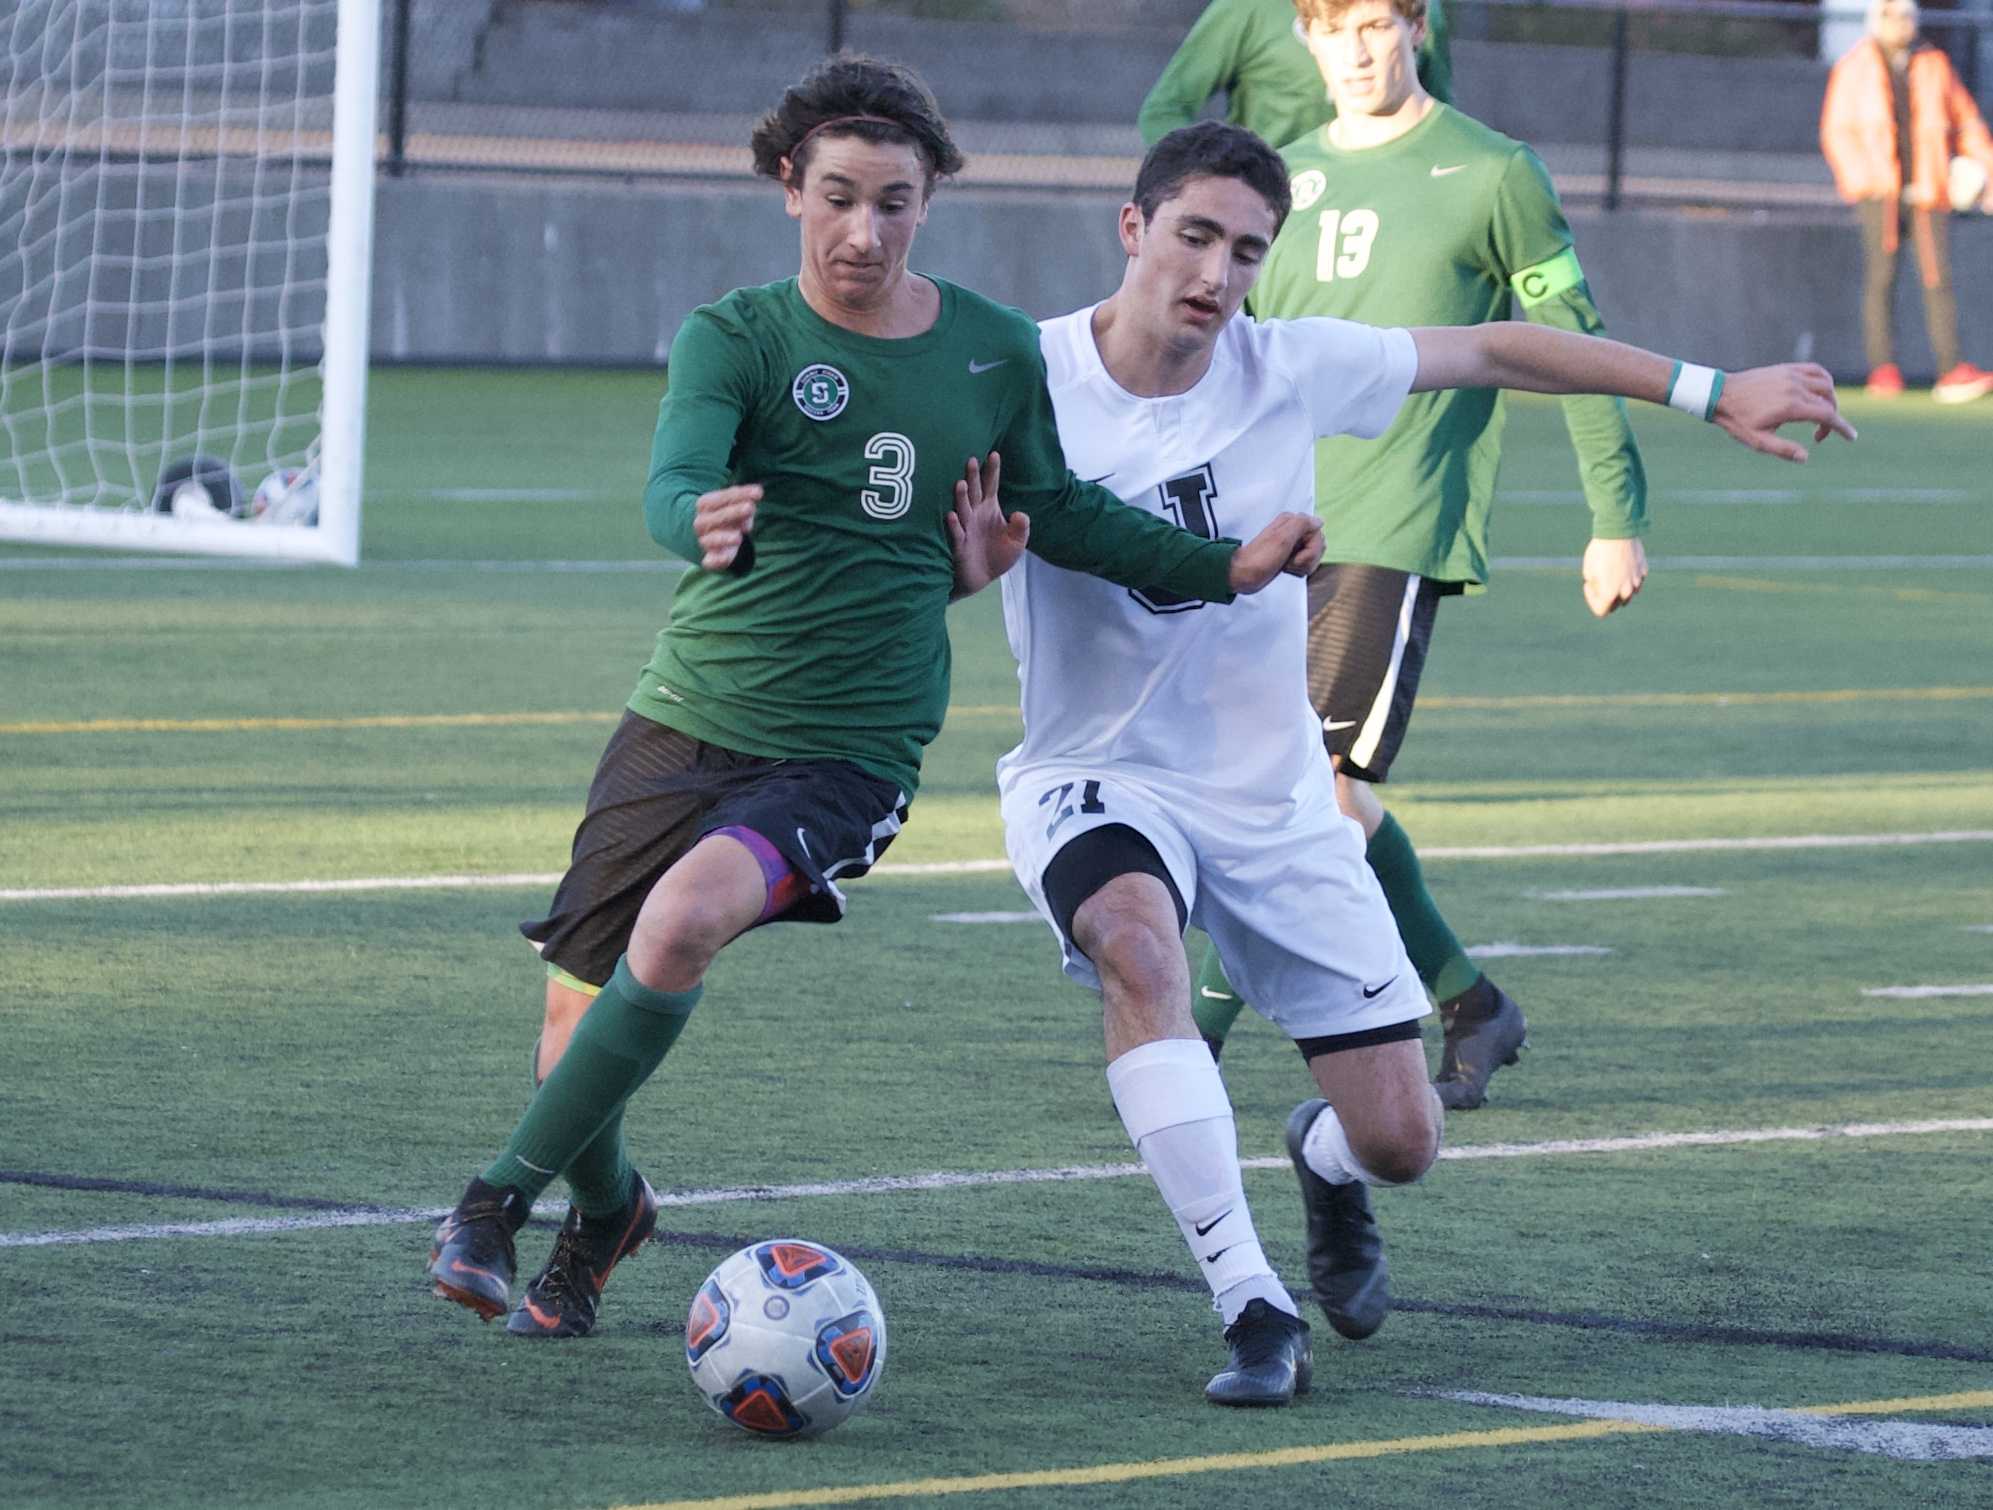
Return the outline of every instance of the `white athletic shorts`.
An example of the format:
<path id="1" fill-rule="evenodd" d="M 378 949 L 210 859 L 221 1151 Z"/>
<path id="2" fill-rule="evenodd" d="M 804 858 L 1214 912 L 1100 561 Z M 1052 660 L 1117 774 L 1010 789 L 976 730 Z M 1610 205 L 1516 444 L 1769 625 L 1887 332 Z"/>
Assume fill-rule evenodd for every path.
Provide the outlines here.
<path id="1" fill-rule="evenodd" d="M 1059 938 L 1066 975 L 1095 991 L 1101 983 L 1093 964 L 1058 929 L 1041 882 L 1058 850 L 1094 828 L 1121 823 L 1143 835 L 1161 856 L 1195 925 L 1212 937 L 1231 983 L 1255 1010 L 1297 1039 L 1361 1032 L 1421 1018 L 1432 1010 L 1366 856 L 1362 830 L 1336 806 L 1332 776 L 1325 763 L 1319 773 L 1310 772 L 1289 803 L 1253 808 L 1213 805 L 1205 796 L 1125 768 L 1043 767 L 1007 772 L 1001 802 L 1008 854 L 1019 881 Z"/>

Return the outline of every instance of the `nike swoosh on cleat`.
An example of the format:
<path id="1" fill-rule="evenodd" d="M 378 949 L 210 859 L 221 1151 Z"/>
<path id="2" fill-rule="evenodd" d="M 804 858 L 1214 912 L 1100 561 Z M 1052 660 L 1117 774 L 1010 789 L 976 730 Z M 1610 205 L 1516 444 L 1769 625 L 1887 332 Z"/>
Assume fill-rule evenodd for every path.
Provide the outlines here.
<path id="1" fill-rule="evenodd" d="M 544 1312 L 529 1298 L 526 1302 L 526 1309 L 541 1326 L 548 1329 L 552 1329 L 558 1326 L 560 1319 L 557 1313 L 551 1314 Z"/>
<path id="2" fill-rule="evenodd" d="M 1362 992 L 1364 999 L 1368 1000 L 1373 999 L 1391 986 L 1398 977 L 1394 976 L 1376 988 L 1363 987 Z"/>
<path id="3" fill-rule="evenodd" d="M 1227 1210 L 1218 1217 L 1205 1224 L 1194 1224 L 1195 1234 L 1199 1237 L 1207 1235 L 1221 1222 L 1231 1215 L 1234 1208 L 1227 1208 Z"/>
<path id="4" fill-rule="evenodd" d="M 1467 165 L 1463 163 L 1442 168 L 1442 167 L 1435 165 L 1430 169 L 1430 176 L 1436 178 L 1448 176 L 1463 170 Z"/>
<path id="5" fill-rule="evenodd" d="M 450 1266 L 451 1272 L 476 1275 L 496 1281 L 497 1277 L 493 1272 L 483 1268 L 467 1264 L 460 1259 L 452 1259 Z"/>
<path id="6" fill-rule="evenodd" d="M 978 362 L 972 359 L 968 362 L 968 369 L 971 375 L 979 375 L 1008 364 L 1009 358 L 986 362 Z"/>

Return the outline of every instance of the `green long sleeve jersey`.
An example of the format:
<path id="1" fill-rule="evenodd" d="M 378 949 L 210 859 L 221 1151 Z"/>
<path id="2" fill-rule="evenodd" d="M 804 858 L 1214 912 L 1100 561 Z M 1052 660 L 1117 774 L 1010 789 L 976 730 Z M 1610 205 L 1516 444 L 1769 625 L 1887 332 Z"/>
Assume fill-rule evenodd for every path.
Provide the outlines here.
<path id="1" fill-rule="evenodd" d="M 1293 0 L 1215 0 L 1198 19 L 1144 101 L 1137 120 L 1145 145 L 1152 145 L 1170 131 L 1201 118 L 1206 102 L 1215 94 L 1227 95 L 1227 121 L 1250 129 L 1275 147 L 1297 139 L 1334 117 L 1335 112 L 1318 69 L 1299 30 Z M 1428 0 L 1427 31 L 1418 56 L 1418 74 L 1427 91 L 1443 101 L 1452 98 L 1448 23 L 1441 0 Z"/>
<path id="2" fill-rule="evenodd" d="M 1229 602 L 1228 567 L 1237 542 L 1197 537 L 1073 477 L 1063 461 L 1036 326 L 1027 316 L 938 279 L 940 315 L 929 331 L 903 340 L 867 337 L 822 320 L 792 280 L 738 291 L 689 315 L 672 346 L 645 497 L 646 522 L 655 541 L 693 562 L 628 707 L 705 741 L 753 755 L 843 759 L 914 793 L 922 749 L 939 732 L 949 692 L 950 650 L 945 618 L 955 573 L 946 521 L 966 459 L 1000 452 L 1002 504 L 1031 516 L 1031 551 L 1054 564 L 1138 587 L 1159 584 L 1191 596 Z M 699 495 L 737 482 L 763 485 L 744 569 L 703 571 L 693 518 Z"/>
<path id="3" fill-rule="evenodd" d="M 1332 146 L 1325 128 L 1285 148 L 1295 201 L 1249 301 L 1258 317 L 1335 316 L 1381 326 L 1467 325 L 1507 318 L 1512 295 L 1530 320 L 1591 335 L 1604 329 L 1576 259 L 1569 228 L 1544 165 L 1530 149 L 1448 106 L 1437 104 L 1417 126 L 1392 142 L 1351 152 Z M 1374 442 L 1337 438 L 1318 443 L 1316 504 L 1324 522 L 1327 560 L 1379 564 L 1478 590 L 1488 576 L 1489 517 L 1501 453 L 1502 398 L 1498 390 L 1477 389 L 1413 394 L 1391 428 Z M 1596 538 L 1628 538 L 1645 532 L 1646 480 L 1622 400 L 1584 396 L 1563 401 Z"/>

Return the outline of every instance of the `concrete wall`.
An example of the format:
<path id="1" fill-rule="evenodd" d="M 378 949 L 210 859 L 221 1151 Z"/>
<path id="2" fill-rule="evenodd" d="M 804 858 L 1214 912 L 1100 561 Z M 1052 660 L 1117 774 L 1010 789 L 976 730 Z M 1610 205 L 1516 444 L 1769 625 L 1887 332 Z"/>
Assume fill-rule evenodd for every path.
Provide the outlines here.
<path id="1" fill-rule="evenodd" d="M 380 183 L 373 299 L 373 346 L 380 360 L 661 363 L 683 315 L 731 288 L 793 275 L 797 236 L 773 188 L 720 186 L 641 190 L 618 184 L 419 177 Z M 182 348 L 195 339 L 315 352 L 323 294 L 316 284 L 244 299 L 242 259 L 231 256 L 211 271 L 191 259 L 217 227 L 227 244 L 260 243 L 259 282 L 276 272 L 286 230 L 325 214 L 323 180 L 294 185 L 300 193 L 185 219 L 107 215 L 89 258 L 55 232 L 56 199 L 24 197 L 25 178 L 1 198 L 0 219 L 23 228 L 16 250 L 0 256 L 0 327 L 15 358 L 93 350 Z M 1591 282 L 1616 335 L 1731 367 L 1807 351 L 1845 377 L 1863 371 L 1857 307 L 1859 248 L 1851 217 L 1777 221 L 1746 215 L 1576 211 L 1572 217 Z M 1122 259 L 1112 233 L 1115 196 L 1043 196 L 945 191 L 920 239 L 916 264 L 1042 317 L 1095 300 L 1118 283 Z M 1955 220 L 1953 252 L 1967 354 L 1993 358 L 1993 219 Z M 106 173 L 100 190 L 112 210 L 190 193 L 193 178 L 128 169 Z M 1906 270 L 1899 296 L 1903 362 L 1914 373 L 1928 367 L 1914 285 Z M 200 180 L 211 202 L 223 185 Z"/>
<path id="2" fill-rule="evenodd" d="M 381 359 L 660 362 L 684 313 L 733 287 L 787 277 L 797 269 L 797 233 L 770 187 L 715 187 L 643 192 L 620 186 L 411 179 L 381 185 L 374 310 L 374 346 Z M 1730 368 L 1807 354 L 1848 378 L 1864 371 L 1858 314 L 1859 246 L 1851 216 L 1799 221 L 1661 212 L 1573 213 L 1583 263 L 1615 335 Z M 1101 195 L 1023 196 L 944 191 L 918 243 L 915 264 L 1042 317 L 1091 302 L 1117 285 L 1123 261 L 1112 232 L 1115 198 Z M 1993 362 L 1993 219 L 1955 220 L 1953 253 L 1967 354 Z M 1930 368 L 1913 280 L 1906 270 L 1900 292 L 1901 360 L 1913 374 Z"/>

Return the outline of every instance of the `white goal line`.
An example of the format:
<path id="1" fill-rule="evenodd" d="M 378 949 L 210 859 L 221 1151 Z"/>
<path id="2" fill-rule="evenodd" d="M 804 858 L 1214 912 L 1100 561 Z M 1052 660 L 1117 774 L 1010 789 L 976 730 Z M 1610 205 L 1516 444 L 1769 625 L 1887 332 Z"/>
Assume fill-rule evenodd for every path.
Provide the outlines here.
<path id="1" fill-rule="evenodd" d="M 530 888 L 554 886 L 562 878 L 559 872 L 506 873 L 225 882 L 152 883 L 74 887 L 0 888 L 0 902 L 33 902 L 425 890 Z M 1993 842 L 1993 830 L 1950 830 L 1918 833 L 1806 835 L 1496 846 L 1429 846 L 1419 852 L 1428 860 L 1499 860 L 1545 858 L 1583 858 L 1654 854 L 1773 851 Z M 976 860 L 885 864 L 875 866 L 869 875 L 882 878 L 910 878 L 1012 873 L 1007 859 Z"/>
<path id="2" fill-rule="evenodd" d="M 1667 1149 L 1993 1132 L 1993 1117 L 1824 1126 L 1644 1134 L 1619 1137 L 1473 1145 L 1441 1149 L 1440 1160 L 1474 1160 L 1635 1153 Z M 730 1204 L 1131 1178 L 1147 1174 L 1140 1162 L 991 1171 L 949 1171 L 770 1186 L 741 1186 L 659 1194 L 661 1208 L 685 1208 Z M 0 1233 L 0 1249 L 145 1241 L 179 1237 L 226 1237 L 340 1228 L 412 1225 L 441 1220 L 450 1208 L 406 1209 L 357 1208 L 274 1217 L 131 1225 L 59 1231 Z M 1281 1156 L 1241 1159 L 1246 1170 L 1288 1169 L 1291 1161 Z"/>

